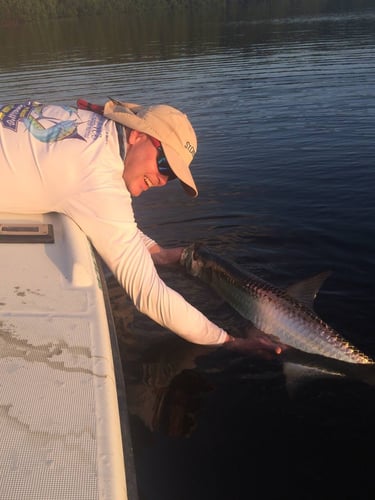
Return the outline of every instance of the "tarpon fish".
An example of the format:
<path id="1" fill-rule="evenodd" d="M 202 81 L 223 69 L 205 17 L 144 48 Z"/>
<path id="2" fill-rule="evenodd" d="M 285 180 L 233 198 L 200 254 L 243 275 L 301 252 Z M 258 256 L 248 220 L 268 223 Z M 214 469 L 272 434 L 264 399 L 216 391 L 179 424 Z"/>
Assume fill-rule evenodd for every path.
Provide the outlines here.
<path id="1" fill-rule="evenodd" d="M 284 290 L 278 288 L 249 272 L 245 272 L 233 263 L 217 255 L 201 245 L 194 244 L 184 249 L 181 259 L 181 263 L 189 273 L 211 286 L 218 294 L 246 319 L 250 320 L 255 327 L 264 333 L 277 337 L 282 343 L 305 352 L 336 359 L 345 362 L 367 364 L 374 363 L 374 361 L 350 343 L 321 319 L 313 310 L 313 301 L 323 282 L 330 273 L 322 273 L 314 277 L 291 286 Z"/>

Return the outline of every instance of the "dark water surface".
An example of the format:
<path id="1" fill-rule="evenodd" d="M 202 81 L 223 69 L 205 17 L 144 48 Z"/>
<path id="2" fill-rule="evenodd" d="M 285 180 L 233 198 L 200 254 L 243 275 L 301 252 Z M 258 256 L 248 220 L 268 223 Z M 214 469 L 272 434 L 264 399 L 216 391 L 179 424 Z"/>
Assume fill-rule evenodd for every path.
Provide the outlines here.
<path id="1" fill-rule="evenodd" d="M 219 14 L 107 20 L 59 21 L 44 25 L 4 28 L 0 34 L 0 93 L 2 102 L 27 98 L 70 103 L 81 97 L 104 103 L 107 95 L 134 102 L 167 102 L 188 112 L 200 140 L 194 171 L 200 195 L 196 200 L 187 199 L 177 184 L 145 194 L 133 203 L 141 228 L 164 245 L 183 245 L 200 240 L 219 253 L 281 287 L 329 268 L 332 272 L 317 298 L 316 308 L 321 317 L 368 354 L 375 357 L 374 305 L 375 293 L 375 140 L 375 5 L 372 1 L 311 2 L 248 2 L 243 11 Z M 137 313 L 111 277 L 109 281 L 127 381 L 140 496 L 141 500 L 229 500 L 303 498 L 374 499 L 374 370 L 351 371 L 347 377 L 325 376 L 302 378 L 279 360 L 264 360 L 256 353 L 249 356 L 187 344 Z M 162 277 L 213 320 L 240 336 L 247 324 L 209 290 L 177 269 L 162 269 Z"/>

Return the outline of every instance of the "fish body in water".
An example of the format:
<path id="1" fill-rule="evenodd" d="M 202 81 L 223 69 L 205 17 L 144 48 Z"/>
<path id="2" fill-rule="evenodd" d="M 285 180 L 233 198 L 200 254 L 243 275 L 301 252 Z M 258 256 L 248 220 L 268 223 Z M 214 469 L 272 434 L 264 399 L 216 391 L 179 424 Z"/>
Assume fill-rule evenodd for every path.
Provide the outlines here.
<path id="1" fill-rule="evenodd" d="M 189 274 L 199 278 L 210 286 L 241 315 L 252 322 L 254 326 L 263 332 L 279 338 L 282 343 L 303 351 L 351 363 L 371 364 L 375 362 L 370 358 L 351 344 L 313 312 L 313 301 L 321 285 L 329 273 L 323 273 L 313 278 L 298 283 L 284 290 L 278 288 L 249 272 L 245 272 L 233 263 L 215 254 L 202 245 L 193 244 L 184 250 L 181 259 L 181 263 Z"/>

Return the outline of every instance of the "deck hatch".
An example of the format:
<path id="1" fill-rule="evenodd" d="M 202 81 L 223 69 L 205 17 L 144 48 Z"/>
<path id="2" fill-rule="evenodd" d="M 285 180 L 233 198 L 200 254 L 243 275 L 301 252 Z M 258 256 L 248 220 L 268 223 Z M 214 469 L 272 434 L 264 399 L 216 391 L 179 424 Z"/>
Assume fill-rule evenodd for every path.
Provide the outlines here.
<path id="1" fill-rule="evenodd" d="M 53 226 L 52 224 L 38 223 L 0 223 L 0 243 L 54 243 L 54 237 Z"/>

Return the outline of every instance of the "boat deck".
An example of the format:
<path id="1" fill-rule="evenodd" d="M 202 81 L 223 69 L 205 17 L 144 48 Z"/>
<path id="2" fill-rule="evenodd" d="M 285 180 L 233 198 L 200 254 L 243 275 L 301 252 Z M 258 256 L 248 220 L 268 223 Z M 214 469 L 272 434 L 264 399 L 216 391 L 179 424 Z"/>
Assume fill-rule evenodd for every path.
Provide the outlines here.
<path id="1" fill-rule="evenodd" d="M 8 500 L 18 499 L 53 500 L 86 500 L 98 499 L 119 500 L 128 498 L 124 456 L 113 353 L 100 270 L 92 248 L 85 236 L 71 220 L 58 214 L 19 216 L 0 214 L 0 227 L 0 401 L 0 498 Z"/>

